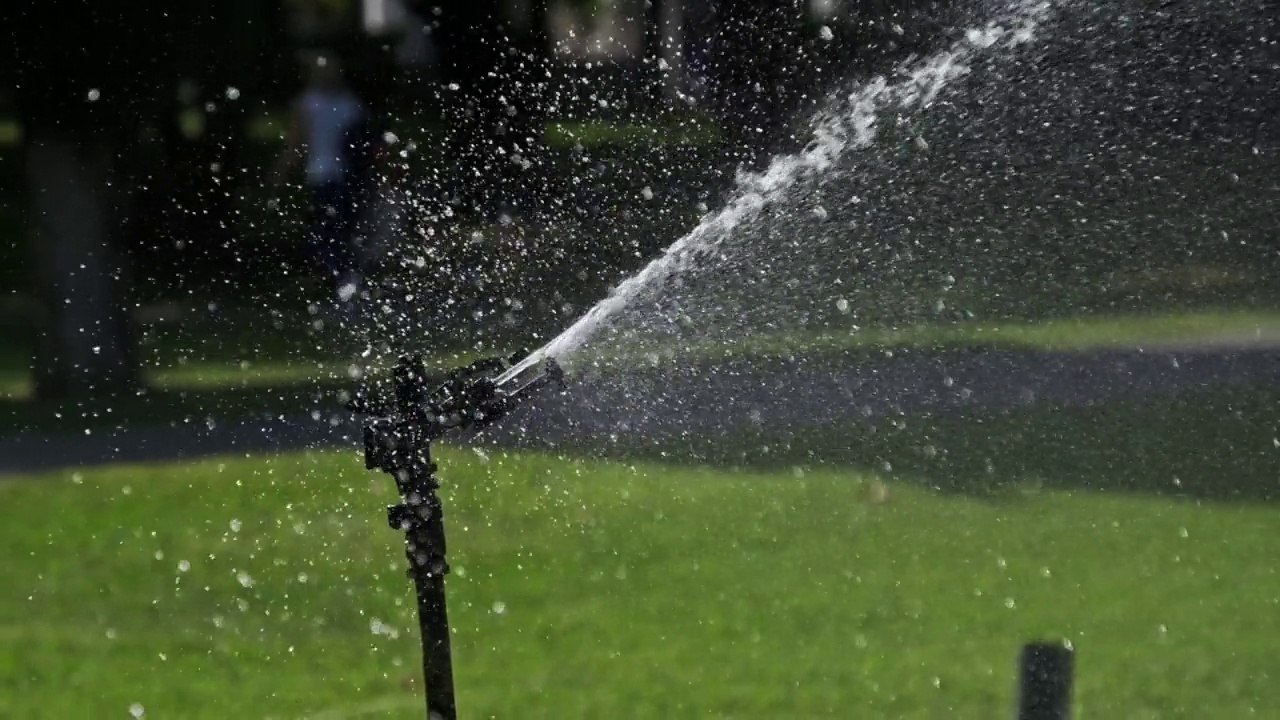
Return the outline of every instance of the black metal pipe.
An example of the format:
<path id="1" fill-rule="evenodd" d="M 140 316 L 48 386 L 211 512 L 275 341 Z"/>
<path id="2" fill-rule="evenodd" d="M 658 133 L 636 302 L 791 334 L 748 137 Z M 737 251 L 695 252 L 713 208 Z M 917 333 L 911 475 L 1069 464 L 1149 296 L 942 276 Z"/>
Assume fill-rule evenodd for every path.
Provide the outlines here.
<path id="1" fill-rule="evenodd" d="M 1019 682 L 1017 720 L 1067 720 L 1070 716 L 1070 704 L 1073 681 L 1074 657 L 1073 649 L 1069 643 L 1035 642 L 1023 646 L 1019 659 Z"/>
<path id="2" fill-rule="evenodd" d="M 433 394 L 428 392 L 426 370 L 421 357 L 404 358 L 394 371 L 394 402 L 386 403 L 369 395 L 368 388 L 359 388 L 349 407 L 359 413 L 379 415 L 364 425 L 365 466 L 393 476 L 402 502 L 387 508 L 390 527 L 404 532 L 410 576 L 414 579 L 421 633 L 424 691 L 428 720 L 457 720 L 445 580 L 448 570 L 442 503 L 438 494 L 439 484 L 430 450 L 431 442 L 451 429 L 478 428 L 493 422 L 546 385 L 563 381 L 563 374 L 553 361 L 548 360 L 533 378 L 516 385 L 516 377 L 495 379 L 508 365 L 501 359 L 484 360 L 454 371 Z"/>
<path id="3" fill-rule="evenodd" d="M 443 506 L 438 494 L 439 483 L 431 456 L 431 440 L 439 432 L 426 409 L 426 372 L 420 357 L 403 360 L 395 372 L 396 416 L 369 424 L 366 434 L 366 464 L 393 475 L 402 503 L 388 507 L 388 525 L 405 533 L 405 551 L 416 594 L 422 651 L 424 691 L 428 720 L 457 720 L 452 663 L 450 630 L 447 612 L 445 578 L 449 570 L 446 558 L 447 550 L 443 520 Z"/>
<path id="4" fill-rule="evenodd" d="M 417 462 L 418 468 L 407 484 L 413 488 L 405 497 L 405 504 L 389 508 L 389 519 L 392 525 L 406 532 L 406 553 L 415 585 L 422 649 L 422 661 L 428 720 L 456 720 L 456 706 L 452 662 L 450 630 L 446 604 L 445 577 L 448 573 L 442 503 L 437 493 L 438 483 L 434 476 L 435 467 L 426 456 L 428 450 L 423 448 Z"/>

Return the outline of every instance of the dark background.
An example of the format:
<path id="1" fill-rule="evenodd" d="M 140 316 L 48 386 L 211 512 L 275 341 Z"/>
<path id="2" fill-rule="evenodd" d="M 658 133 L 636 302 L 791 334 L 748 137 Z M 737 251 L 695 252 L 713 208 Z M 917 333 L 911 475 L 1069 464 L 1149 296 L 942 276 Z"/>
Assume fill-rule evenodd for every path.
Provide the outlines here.
<path id="1" fill-rule="evenodd" d="M 483 0 L 403 3 L 418 21 L 383 29 L 368 28 L 357 0 L 211 0 L 178 4 L 127 0 L 6 2 L 0 18 L 0 229 L 6 361 L 32 376 L 31 396 L 42 401 L 112 394 L 143 386 L 148 328 L 171 307 L 187 325 L 224 337 L 298 329 L 304 345 L 326 344 L 308 335 L 307 303 L 324 296 L 325 287 L 301 250 L 302 197 L 264 182 L 279 150 L 288 102 L 300 85 L 301 58 L 316 50 L 336 54 L 383 131 L 393 133 L 397 179 L 387 194 L 409 202 L 405 231 L 394 239 L 388 258 L 426 258 L 396 281 L 413 290 L 426 317 L 460 348 L 497 331 L 483 317 L 506 312 L 502 332 L 518 337 L 559 328 L 717 205 L 740 168 L 760 168 L 771 153 L 804 146 L 807 116 L 838 86 L 955 39 L 951 29 L 988 10 L 987 4 L 879 0 L 836 3 L 824 18 L 811 3 L 779 0 L 613 3 L 612 15 L 592 0 Z M 1276 135 L 1277 20 L 1270 4 L 1237 0 L 1206 9 L 1179 2 L 1104 3 L 1063 20 L 1106 28 L 1105 62 L 1136 58 L 1151 74 L 1111 95 L 1080 95 L 1090 119 L 1017 116 L 1017 102 L 944 108 L 936 120 L 967 156 L 1023 157 L 1030 172 L 1065 172 L 1063 183 L 1106 185 L 1017 143 L 1017 123 L 1060 122 L 1062 147 L 1079 147 L 1106 135 L 1185 140 L 1195 147 L 1269 148 Z M 1111 249 L 1095 234 L 1029 240 L 1041 255 L 1006 250 L 998 268 L 1013 281 L 1027 268 L 1010 258 L 1063 264 L 1088 277 L 1130 257 L 1138 267 L 1177 265 L 1198 250 L 1185 240 Z M 1098 71 L 1089 27 L 1073 29 L 1084 45 L 1055 44 L 1019 71 L 1085 78 Z M 573 53 L 556 44 L 567 16 L 633 40 L 605 58 Z M 1251 267 L 1266 259 L 1274 210 L 1249 207 L 1247 196 L 1240 213 L 1257 212 L 1262 244 L 1237 253 L 1217 246 L 1201 254 Z M 401 43 L 413 32 L 428 36 L 435 50 L 428 63 L 408 68 L 396 59 Z M 1021 185 L 996 183 L 988 204 L 1053 206 Z M 1026 109 L 1040 108 L 1065 85 L 1027 83 Z M 933 169 L 913 169 L 908 180 L 927 184 L 956 171 L 935 160 Z M 947 210 L 920 208 L 917 231 L 924 237 Z M 1122 186 L 1128 215 L 1150 214 L 1129 186 Z M 975 123 L 996 108 L 1012 116 Z M 513 152 L 528 161 L 523 168 L 502 160 Z M 1003 221 L 1015 235 L 1018 217 Z"/>

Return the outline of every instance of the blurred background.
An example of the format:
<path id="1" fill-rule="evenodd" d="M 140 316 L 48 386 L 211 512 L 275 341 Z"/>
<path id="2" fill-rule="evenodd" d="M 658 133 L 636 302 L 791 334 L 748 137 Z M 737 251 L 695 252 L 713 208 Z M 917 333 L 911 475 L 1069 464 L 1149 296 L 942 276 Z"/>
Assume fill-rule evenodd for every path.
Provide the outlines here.
<path id="1" fill-rule="evenodd" d="M 1280 703 L 1272 667 L 1280 625 L 1275 502 L 1280 495 L 1280 292 L 1280 92 L 1280 14 L 1267 0 L 1006 2 L 995 0 L 48 0 L 0 3 L 0 535 L 6 545 L 0 596 L 0 717 L 412 717 L 420 715 L 417 628 L 400 537 L 383 523 L 395 489 L 353 453 L 360 426 L 343 407 L 355 383 L 407 350 L 424 354 L 431 369 L 545 345 L 640 271 L 642 279 L 575 330 L 577 385 L 487 438 L 442 445 L 460 706 L 473 717 L 994 717 L 1012 708 L 1014 657 L 1023 642 L 1044 638 L 1078 648 L 1080 710 L 1104 717 L 1261 717 Z"/>
<path id="2" fill-rule="evenodd" d="M 427 253 L 419 318 L 449 325 L 430 344 L 466 349 L 500 325 L 470 321 L 512 297 L 537 298 L 507 321 L 527 336 L 532 322 L 563 323 L 697 221 L 731 184 L 734 171 L 787 144 L 789 124 L 856 64 L 870 66 L 923 40 L 889 30 L 891 6 L 820 3 L 507 2 L 431 3 L 406 1 L 289 0 L 184 5 L 48 3 L 7 7 L 4 25 L 9 47 L 0 102 L 0 171 L 3 175 L 5 391 L 8 398 L 68 396 L 80 387 L 137 384 L 172 370 L 175 352 L 191 361 L 252 361 L 278 340 L 290 345 L 273 351 L 306 356 L 319 343 L 292 337 L 308 304 L 328 296 L 327 280 L 306 246 L 309 198 L 299 173 L 272 183 L 272 169 L 286 151 L 292 104 L 305 91 L 308 66 L 330 58 L 369 115 L 369 128 L 384 151 L 377 171 L 382 201 L 361 211 L 369 254 L 384 264 Z M 249 344 L 236 340 L 278 313 L 291 318 Z M 49 211 L 66 217 L 67 223 L 35 221 Z M 215 334 L 220 350 L 200 344 Z"/>

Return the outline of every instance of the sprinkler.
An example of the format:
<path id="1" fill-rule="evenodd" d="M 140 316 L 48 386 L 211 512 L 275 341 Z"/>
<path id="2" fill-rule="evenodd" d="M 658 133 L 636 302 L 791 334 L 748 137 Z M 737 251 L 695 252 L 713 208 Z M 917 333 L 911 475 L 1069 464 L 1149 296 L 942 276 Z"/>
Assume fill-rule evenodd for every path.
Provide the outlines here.
<path id="1" fill-rule="evenodd" d="M 442 504 L 438 495 L 439 483 L 431 456 L 431 442 L 452 430 L 478 429 L 496 421 L 548 385 L 563 385 L 563 370 L 551 359 L 516 369 L 524 353 L 505 359 L 491 357 L 451 371 L 442 382 L 432 385 L 421 357 L 403 358 L 393 372 L 393 400 L 377 398 L 379 387 L 358 389 L 349 407 L 354 413 L 371 416 L 364 426 L 363 441 L 366 466 L 393 476 L 402 501 L 387 508 L 390 527 L 405 532 L 409 574 L 415 586 L 423 652 L 424 688 L 428 720 L 456 720 L 450 639 L 444 579 L 448 572 Z"/>

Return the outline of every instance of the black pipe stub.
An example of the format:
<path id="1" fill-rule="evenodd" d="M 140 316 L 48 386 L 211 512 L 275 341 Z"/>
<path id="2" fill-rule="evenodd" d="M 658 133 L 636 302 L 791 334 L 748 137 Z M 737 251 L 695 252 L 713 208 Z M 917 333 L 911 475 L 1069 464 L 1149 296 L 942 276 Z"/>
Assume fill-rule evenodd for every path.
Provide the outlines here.
<path id="1" fill-rule="evenodd" d="M 404 357 L 392 372 L 392 387 L 386 387 L 386 380 L 358 386 L 348 406 L 355 413 L 370 415 L 363 429 L 366 468 L 392 474 L 402 501 L 387 508 L 388 526 L 405 533 L 405 550 L 418 599 L 426 705 L 429 719 L 456 720 L 450 637 L 444 579 L 448 569 L 442 506 L 437 491 L 436 467 L 430 456 L 430 443 L 450 430 L 480 428 L 500 418 L 549 385 L 564 385 L 564 373 L 555 361 L 547 358 L 540 366 L 529 364 L 537 374 L 530 378 L 522 372 L 502 383 L 497 378 L 521 360 L 526 353 L 508 358 L 486 358 L 455 369 L 433 385 L 421 356 Z"/>
<path id="2" fill-rule="evenodd" d="M 1074 667 L 1074 646 L 1068 641 L 1037 641 L 1024 645 L 1019 656 L 1018 681 L 1017 720 L 1069 720 Z"/>

